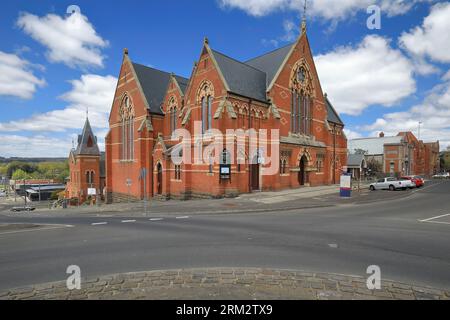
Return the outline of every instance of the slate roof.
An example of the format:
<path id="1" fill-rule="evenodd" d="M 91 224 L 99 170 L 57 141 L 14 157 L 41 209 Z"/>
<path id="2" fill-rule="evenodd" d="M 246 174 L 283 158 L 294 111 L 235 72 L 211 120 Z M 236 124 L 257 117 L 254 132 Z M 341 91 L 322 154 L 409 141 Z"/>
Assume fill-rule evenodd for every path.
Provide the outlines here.
<path id="1" fill-rule="evenodd" d="M 325 100 L 327 108 L 328 118 L 327 120 L 330 122 L 340 125 L 344 125 L 344 124 L 339 115 L 329 100 L 327 96 L 325 96 Z"/>
<path id="2" fill-rule="evenodd" d="M 357 168 L 361 167 L 361 165 L 364 159 L 364 155 L 360 154 L 350 154 L 348 155 L 347 166 L 350 167 L 357 167 Z"/>
<path id="3" fill-rule="evenodd" d="M 236 94 L 262 101 L 267 101 L 266 92 L 267 87 L 266 82 L 266 73 L 244 63 L 238 61 L 212 49 L 212 52 L 215 59 L 231 91 Z"/>
<path id="4" fill-rule="evenodd" d="M 267 77 L 267 81 L 266 86 L 268 87 L 270 85 L 277 73 L 282 64 L 292 48 L 294 44 L 293 43 L 278 49 L 245 62 L 246 64 L 251 66 L 266 73 Z"/>
<path id="5" fill-rule="evenodd" d="M 355 152 L 356 149 L 361 149 L 367 152 L 368 155 L 384 155 L 384 146 L 387 144 L 398 144 L 402 143 L 404 137 L 398 136 L 394 136 L 392 137 L 386 137 L 366 138 L 350 140 L 348 142 L 348 148 L 351 153 Z"/>
<path id="6" fill-rule="evenodd" d="M 97 142 L 97 138 L 94 134 L 92 128 L 90 124 L 89 119 L 86 119 L 82 134 L 78 136 L 78 144 L 77 148 L 74 152 L 75 155 L 87 155 L 98 156 L 100 155 L 100 151 Z M 90 138 L 92 142 L 92 146 L 89 146 L 89 142 Z"/>
<path id="7" fill-rule="evenodd" d="M 171 77 L 171 73 L 169 73 L 162 71 L 136 63 L 132 63 L 137 76 L 139 81 L 141 85 L 145 96 L 149 104 L 150 112 L 153 114 L 157 114 L 162 115 L 163 113 L 161 109 L 161 106 L 164 100 Z M 188 79 L 179 76 L 175 76 L 182 90 L 185 90 L 189 81 Z"/>
<path id="8" fill-rule="evenodd" d="M 232 93 L 264 102 L 267 102 L 267 90 L 295 43 L 292 43 L 288 45 L 245 62 L 239 61 L 217 51 L 211 49 L 212 54 Z M 171 74 L 166 72 L 135 63 L 133 63 L 134 68 L 150 107 L 150 113 L 163 115 L 161 107 L 170 79 Z M 328 99 L 326 99 L 328 114 L 328 121 L 341 125 L 345 125 Z M 184 94 L 189 83 L 189 79 L 174 75 Z"/>
<path id="9" fill-rule="evenodd" d="M 185 78 L 175 75 L 175 78 L 183 94 L 187 93 L 186 92 L 187 87 L 189 83 L 189 79 Z"/>

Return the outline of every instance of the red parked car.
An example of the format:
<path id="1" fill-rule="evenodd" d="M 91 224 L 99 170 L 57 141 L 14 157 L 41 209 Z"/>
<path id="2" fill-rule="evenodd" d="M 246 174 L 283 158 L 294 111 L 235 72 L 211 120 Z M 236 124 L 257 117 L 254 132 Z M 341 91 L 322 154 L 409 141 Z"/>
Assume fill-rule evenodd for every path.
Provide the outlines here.
<path id="1" fill-rule="evenodd" d="M 406 177 L 402 177 L 402 179 L 406 179 L 411 180 L 414 184 L 415 182 L 416 187 L 419 188 L 423 187 L 425 184 L 424 179 L 418 176 L 404 176 Z"/>

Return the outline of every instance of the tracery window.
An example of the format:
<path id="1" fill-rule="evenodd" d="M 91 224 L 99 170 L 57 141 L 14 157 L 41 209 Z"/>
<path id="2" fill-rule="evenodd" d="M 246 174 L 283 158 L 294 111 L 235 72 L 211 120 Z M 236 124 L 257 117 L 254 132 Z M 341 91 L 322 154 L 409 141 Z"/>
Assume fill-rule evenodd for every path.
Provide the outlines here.
<path id="1" fill-rule="evenodd" d="M 204 133 L 208 130 L 212 129 L 212 106 L 214 99 L 214 87 L 210 81 L 204 81 L 200 87 L 197 95 L 197 99 L 201 106 L 202 133 Z"/>
<path id="2" fill-rule="evenodd" d="M 122 145 L 121 154 L 121 160 L 125 161 L 129 161 L 134 159 L 134 118 L 135 117 L 134 110 L 131 100 L 127 95 L 125 95 L 120 109 L 121 129 L 121 147 Z"/>
<path id="3" fill-rule="evenodd" d="M 312 119 L 312 109 L 314 90 L 313 90 L 311 77 L 305 62 L 301 61 L 296 64 L 293 70 L 291 78 L 291 132 L 297 134 L 311 135 Z"/>
<path id="4" fill-rule="evenodd" d="M 177 128 L 177 110 L 178 112 L 177 100 L 173 96 L 169 101 L 168 109 L 170 126 L 170 132 L 173 133 Z"/>

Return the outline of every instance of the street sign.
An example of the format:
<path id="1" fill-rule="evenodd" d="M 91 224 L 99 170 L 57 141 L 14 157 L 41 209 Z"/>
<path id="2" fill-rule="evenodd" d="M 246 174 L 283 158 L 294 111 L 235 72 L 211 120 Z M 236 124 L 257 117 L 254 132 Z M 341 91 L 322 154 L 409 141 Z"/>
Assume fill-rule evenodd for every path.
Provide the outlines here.
<path id="1" fill-rule="evenodd" d="M 142 168 L 140 172 L 139 180 L 144 180 L 146 178 L 147 174 L 147 170 L 146 168 Z"/>
<path id="2" fill-rule="evenodd" d="M 97 190 L 94 188 L 88 188 L 88 195 L 91 196 L 95 196 L 97 194 Z"/>

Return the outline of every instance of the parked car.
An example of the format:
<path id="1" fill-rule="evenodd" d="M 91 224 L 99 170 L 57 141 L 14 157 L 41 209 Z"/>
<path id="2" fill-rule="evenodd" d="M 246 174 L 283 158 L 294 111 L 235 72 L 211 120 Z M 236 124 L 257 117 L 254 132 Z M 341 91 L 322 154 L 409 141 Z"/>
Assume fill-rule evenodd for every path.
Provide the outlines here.
<path id="1" fill-rule="evenodd" d="M 25 212 L 23 211 L 29 212 L 34 211 L 37 209 L 34 207 L 28 206 L 24 206 L 22 207 L 14 207 L 10 210 L 13 212 Z"/>
<path id="2" fill-rule="evenodd" d="M 404 181 L 400 181 L 395 178 L 382 178 L 384 179 L 379 179 L 376 183 L 372 183 L 369 187 L 371 191 L 380 190 L 389 190 L 393 191 L 401 189 L 406 190 L 410 184 L 411 183 L 407 183 Z"/>
<path id="3" fill-rule="evenodd" d="M 425 184 L 425 182 L 423 178 L 418 176 L 406 176 L 401 178 L 402 179 L 408 179 L 412 181 L 414 183 L 415 187 L 420 188 L 424 186 Z"/>
<path id="4" fill-rule="evenodd" d="M 433 176 L 433 179 L 450 179 L 450 173 L 446 172 L 448 173 L 441 173 Z"/>
<path id="5" fill-rule="evenodd" d="M 7 196 L 5 192 L 0 192 L 0 197 L 6 197 Z"/>
<path id="6" fill-rule="evenodd" d="M 410 189 L 412 189 L 417 188 L 416 179 L 415 179 L 412 177 L 401 177 L 400 180 L 402 183 L 406 184 L 406 187 Z"/>

